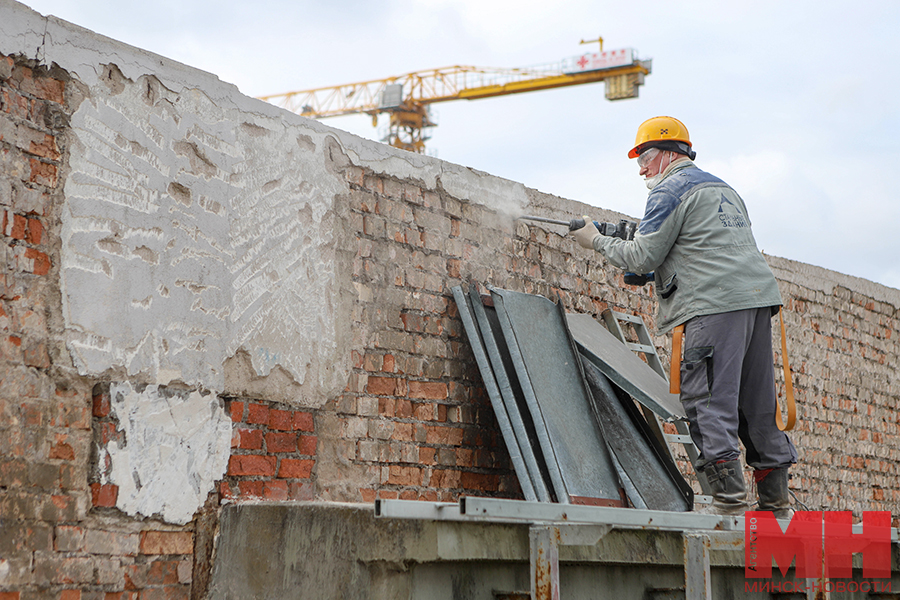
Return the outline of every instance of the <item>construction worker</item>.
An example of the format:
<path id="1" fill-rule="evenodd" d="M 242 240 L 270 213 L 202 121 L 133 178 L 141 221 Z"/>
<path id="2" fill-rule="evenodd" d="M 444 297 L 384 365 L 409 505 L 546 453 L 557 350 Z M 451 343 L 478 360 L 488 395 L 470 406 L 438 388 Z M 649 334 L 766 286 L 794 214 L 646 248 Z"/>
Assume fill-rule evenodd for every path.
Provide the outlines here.
<path id="1" fill-rule="evenodd" d="M 601 235 L 588 217 L 586 226 L 573 232 L 579 244 L 602 254 L 611 264 L 636 274 L 654 273 L 658 305 L 657 326 L 663 334 L 681 324 L 685 325 L 680 397 L 688 417 L 691 436 L 700 454 L 696 467 L 706 475 L 714 499 L 711 507 L 702 511 L 728 515 L 741 514 L 750 507 L 740 459 L 739 439 L 746 447 L 746 460 L 754 468 L 760 509 L 773 511 L 778 519 L 791 517 L 787 469 L 798 460 L 796 451 L 788 436 L 776 426 L 777 408 L 770 319 L 783 303 L 774 276 L 756 245 L 744 201 L 728 184 L 694 165 L 695 154 L 685 125 L 672 117 L 654 117 L 641 124 L 629 156 L 636 159 L 650 191 L 643 218 L 633 241 Z"/>

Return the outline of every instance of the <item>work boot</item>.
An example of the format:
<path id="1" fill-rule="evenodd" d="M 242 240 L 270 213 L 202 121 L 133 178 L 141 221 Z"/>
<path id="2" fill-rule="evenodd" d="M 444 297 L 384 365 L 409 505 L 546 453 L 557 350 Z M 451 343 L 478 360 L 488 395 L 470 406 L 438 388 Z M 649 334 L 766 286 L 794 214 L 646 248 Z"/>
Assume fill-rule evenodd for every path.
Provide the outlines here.
<path id="1" fill-rule="evenodd" d="M 758 510 L 763 511 L 772 511 L 777 519 L 790 519 L 795 512 L 790 507 L 790 497 L 788 485 L 788 467 L 774 469 L 758 470 L 754 473 L 759 501 Z"/>
<path id="2" fill-rule="evenodd" d="M 747 493 L 740 461 L 732 460 L 709 465 L 703 471 L 707 478 L 713 498 L 711 505 L 696 512 L 706 514 L 713 514 L 727 516 L 742 516 L 749 507 L 747 500 Z"/>

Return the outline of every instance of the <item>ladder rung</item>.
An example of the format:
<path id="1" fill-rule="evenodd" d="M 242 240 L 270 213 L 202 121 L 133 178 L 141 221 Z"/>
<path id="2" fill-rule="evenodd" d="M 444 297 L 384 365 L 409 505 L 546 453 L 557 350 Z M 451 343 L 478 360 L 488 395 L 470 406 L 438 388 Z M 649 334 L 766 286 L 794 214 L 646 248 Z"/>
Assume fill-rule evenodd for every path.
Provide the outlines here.
<path id="1" fill-rule="evenodd" d="M 671 443 L 688 444 L 694 444 L 690 435 L 678 434 L 665 434 L 665 438 L 667 442 Z"/>
<path id="2" fill-rule="evenodd" d="M 634 324 L 638 324 L 644 327 L 644 323 L 641 317 L 634 315 L 619 312 L 615 311 L 610 311 L 615 318 L 622 321 L 627 321 Z"/>
<path id="3" fill-rule="evenodd" d="M 653 346 L 630 342 L 626 342 L 626 346 L 631 350 L 637 352 L 641 352 L 647 354 L 656 354 L 656 350 Z"/>

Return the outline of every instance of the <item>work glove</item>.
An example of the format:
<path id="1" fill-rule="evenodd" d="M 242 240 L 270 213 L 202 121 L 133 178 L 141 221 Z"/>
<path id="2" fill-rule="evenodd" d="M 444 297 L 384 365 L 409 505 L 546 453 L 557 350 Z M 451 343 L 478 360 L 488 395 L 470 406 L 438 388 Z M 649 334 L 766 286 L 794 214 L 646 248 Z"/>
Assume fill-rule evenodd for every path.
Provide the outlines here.
<path id="1" fill-rule="evenodd" d="M 596 236 L 601 235 L 599 231 L 588 216 L 584 216 L 585 226 L 572 232 L 577 242 L 584 248 L 593 250 L 593 240 Z"/>

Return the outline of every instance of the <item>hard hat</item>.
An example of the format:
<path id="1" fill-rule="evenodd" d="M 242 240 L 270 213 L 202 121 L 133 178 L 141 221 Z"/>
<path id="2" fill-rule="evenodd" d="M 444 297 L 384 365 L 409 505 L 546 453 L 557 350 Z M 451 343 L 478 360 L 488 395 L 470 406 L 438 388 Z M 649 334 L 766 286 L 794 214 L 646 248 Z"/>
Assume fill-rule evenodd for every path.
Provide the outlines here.
<path id="1" fill-rule="evenodd" d="M 672 117 L 664 116 L 659 116 L 644 121 L 638 128 L 634 147 L 628 153 L 628 158 L 636 158 L 646 147 L 654 145 L 650 143 L 668 141 L 685 143 L 689 149 L 691 145 L 688 130 L 682 122 Z"/>

